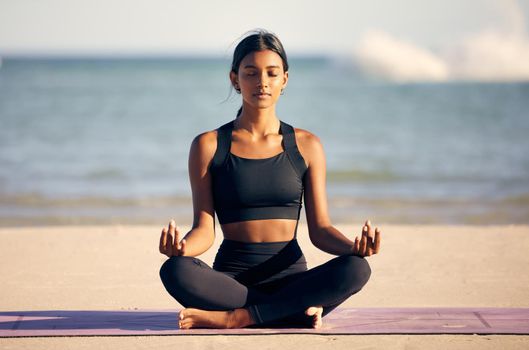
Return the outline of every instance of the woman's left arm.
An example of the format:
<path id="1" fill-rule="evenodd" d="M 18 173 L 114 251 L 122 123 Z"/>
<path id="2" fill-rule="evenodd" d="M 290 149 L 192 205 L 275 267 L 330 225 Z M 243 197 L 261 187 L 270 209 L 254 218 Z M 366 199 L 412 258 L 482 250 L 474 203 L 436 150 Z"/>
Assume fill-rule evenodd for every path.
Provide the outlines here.
<path id="1" fill-rule="evenodd" d="M 305 177 L 305 207 L 310 240 L 318 248 L 328 253 L 336 255 L 344 255 L 351 254 L 361 256 L 369 256 L 379 252 L 381 239 L 381 234 L 378 228 L 372 228 L 370 222 L 367 220 L 361 230 L 360 238 L 356 237 L 354 241 L 349 239 L 332 225 L 329 217 L 326 190 L 326 162 L 323 147 L 318 137 L 308 131 L 296 129 L 296 138 L 300 151 L 308 164 L 308 169 Z"/>

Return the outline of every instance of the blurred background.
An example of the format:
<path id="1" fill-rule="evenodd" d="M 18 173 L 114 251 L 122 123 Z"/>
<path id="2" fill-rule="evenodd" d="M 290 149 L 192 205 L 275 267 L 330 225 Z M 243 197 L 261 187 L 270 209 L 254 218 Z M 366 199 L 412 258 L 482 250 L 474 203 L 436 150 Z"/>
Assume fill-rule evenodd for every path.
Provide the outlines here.
<path id="1" fill-rule="evenodd" d="M 211 130 L 234 118 L 241 98 L 231 90 L 228 77 L 233 49 L 245 31 L 262 27 L 279 35 L 289 56 L 290 82 L 278 105 L 279 118 L 297 127 L 307 129 L 320 137 L 327 157 L 329 207 L 334 224 L 371 220 L 378 223 L 484 224 L 528 224 L 529 216 L 529 0 L 477 0 L 327 1 L 226 1 L 24 0 L 0 0 L 0 226 L 79 224 L 166 224 L 171 217 L 182 223 L 192 222 L 191 193 L 187 171 L 187 157 L 192 139 L 201 132 Z"/>

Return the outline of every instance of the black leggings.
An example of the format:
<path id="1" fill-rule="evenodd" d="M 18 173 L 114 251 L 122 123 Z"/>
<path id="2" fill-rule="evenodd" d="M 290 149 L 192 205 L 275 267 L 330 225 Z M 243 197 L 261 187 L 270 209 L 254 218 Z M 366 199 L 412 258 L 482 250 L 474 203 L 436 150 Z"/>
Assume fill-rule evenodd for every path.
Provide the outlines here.
<path id="1" fill-rule="evenodd" d="M 199 259 L 192 257 L 180 257 L 174 256 L 165 261 L 160 270 L 160 277 L 169 294 L 185 307 L 199 308 L 205 310 L 229 310 L 237 308 L 247 308 L 257 326 L 299 326 L 306 327 L 311 325 L 311 318 L 303 314 L 309 306 L 323 306 L 323 317 L 362 288 L 367 282 L 371 273 L 369 265 L 364 258 L 351 255 L 340 256 L 307 271 L 305 259 L 295 239 L 288 242 L 247 243 L 225 240 L 221 244 L 212 268 Z"/>

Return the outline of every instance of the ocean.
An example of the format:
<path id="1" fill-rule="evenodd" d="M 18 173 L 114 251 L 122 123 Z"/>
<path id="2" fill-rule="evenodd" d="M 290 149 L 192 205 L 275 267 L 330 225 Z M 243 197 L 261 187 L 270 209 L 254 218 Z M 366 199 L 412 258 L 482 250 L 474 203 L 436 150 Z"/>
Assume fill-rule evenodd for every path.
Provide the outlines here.
<path id="1" fill-rule="evenodd" d="M 89 224 L 166 224 L 171 217 L 184 224 L 192 221 L 191 193 L 187 171 L 187 157 L 192 139 L 201 132 L 214 129 L 234 118 L 240 103 L 240 96 L 230 89 L 228 77 L 230 58 L 184 57 L 149 59 L 71 59 L 4 58 L 0 70 L 0 226 Z M 509 83 L 449 82 L 441 83 L 397 83 L 368 79 L 341 61 L 326 57 L 292 57 L 290 61 L 290 80 L 277 108 L 278 117 L 291 125 L 311 131 L 321 139 L 327 157 L 327 192 L 332 223 L 355 223 L 370 219 L 373 223 L 422 224 L 529 224 L 529 82 Z"/>

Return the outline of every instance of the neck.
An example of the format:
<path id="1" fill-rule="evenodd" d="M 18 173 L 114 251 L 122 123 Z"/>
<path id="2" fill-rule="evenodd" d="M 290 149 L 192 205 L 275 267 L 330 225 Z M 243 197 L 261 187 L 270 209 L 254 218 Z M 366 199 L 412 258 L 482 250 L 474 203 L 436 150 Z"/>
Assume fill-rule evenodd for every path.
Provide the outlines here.
<path id="1" fill-rule="evenodd" d="M 255 109 L 245 108 L 244 105 L 241 114 L 237 118 L 235 124 L 236 128 L 243 128 L 253 135 L 259 135 L 276 134 L 279 129 L 279 120 L 275 113 L 275 108 Z"/>

